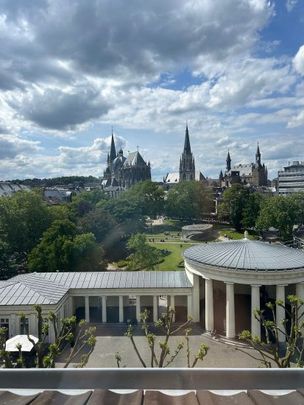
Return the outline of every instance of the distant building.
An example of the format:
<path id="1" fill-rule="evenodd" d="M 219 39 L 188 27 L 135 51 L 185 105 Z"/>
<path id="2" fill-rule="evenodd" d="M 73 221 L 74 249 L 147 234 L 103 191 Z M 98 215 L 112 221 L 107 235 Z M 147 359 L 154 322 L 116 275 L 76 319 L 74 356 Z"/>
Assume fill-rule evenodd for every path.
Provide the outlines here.
<path id="1" fill-rule="evenodd" d="M 180 160 L 179 168 L 179 172 L 174 172 L 168 173 L 164 178 L 164 184 L 170 186 L 170 185 L 179 183 L 181 181 L 191 181 L 195 180 L 198 181 L 205 182 L 206 180 L 202 173 L 195 169 L 195 160 L 191 148 L 190 142 L 188 125 L 186 125 L 184 147 Z"/>
<path id="2" fill-rule="evenodd" d="M 117 154 L 113 133 L 112 135 L 110 151 L 107 158 L 107 166 L 103 177 L 102 184 L 105 190 L 109 187 L 115 187 L 128 188 L 141 181 L 151 180 L 151 171 L 150 162 L 146 163 L 141 155 L 138 151 L 130 153 L 126 158 L 121 149 Z"/>
<path id="3" fill-rule="evenodd" d="M 294 161 L 289 166 L 285 166 L 283 170 L 278 172 L 278 193 L 284 195 L 299 192 L 304 192 L 304 161 Z"/>
<path id="4" fill-rule="evenodd" d="M 47 187 L 43 189 L 43 198 L 50 204 L 54 205 L 72 201 L 72 196 L 78 194 L 80 191 L 80 189 L 73 189 L 61 187 Z"/>
<path id="5" fill-rule="evenodd" d="M 257 187 L 268 186 L 268 174 L 267 167 L 261 161 L 261 154 L 260 150 L 259 145 L 257 147 L 255 163 L 243 164 L 239 164 L 232 167 L 231 164 L 231 157 L 229 151 L 228 152 L 226 160 L 226 169 L 224 173 L 221 170 L 219 177 L 220 187 L 231 187 L 231 185 L 238 183 L 246 184 Z"/>
<path id="6" fill-rule="evenodd" d="M 7 181 L 8 182 L 2 181 L 0 183 L 0 197 L 5 196 L 10 196 L 19 191 L 29 191 L 30 189 L 31 188 L 22 184 L 14 183 Z"/>

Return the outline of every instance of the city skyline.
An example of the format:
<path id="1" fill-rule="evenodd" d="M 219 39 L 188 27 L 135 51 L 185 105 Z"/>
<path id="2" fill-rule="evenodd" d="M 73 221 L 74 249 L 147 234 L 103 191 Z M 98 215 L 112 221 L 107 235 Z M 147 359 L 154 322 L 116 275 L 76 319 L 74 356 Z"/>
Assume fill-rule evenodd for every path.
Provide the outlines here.
<path id="1" fill-rule="evenodd" d="M 303 160 L 304 152 L 303 126 L 304 84 L 303 77 L 304 71 L 303 18 L 304 4 L 298 1 L 235 0 L 175 1 L 143 3 L 102 0 L 90 3 L 32 0 L 26 3 L 15 1 L 5 1 L 0 3 L 0 30 L 2 37 L 0 72 L 0 178 L 52 177 L 64 175 L 87 175 L 102 176 L 110 143 L 112 124 L 118 146 L 127 151 L 139 150 L 146 161 L 151 161 L 152 178 L 159 181 L 167 172 L 178 171 L 179 158 L 182 151 L 185 125 L 188 121 L 192 149 L 198 169 L 207 177 L 217 177 L 220 169 L 224 167 L 228 148 L 234 164 L 253 162 L 257 141 L 261 148 L 262 158 L 269 170 L 269 178 L 275 178 L 279 170 L 290 161 Z"/>

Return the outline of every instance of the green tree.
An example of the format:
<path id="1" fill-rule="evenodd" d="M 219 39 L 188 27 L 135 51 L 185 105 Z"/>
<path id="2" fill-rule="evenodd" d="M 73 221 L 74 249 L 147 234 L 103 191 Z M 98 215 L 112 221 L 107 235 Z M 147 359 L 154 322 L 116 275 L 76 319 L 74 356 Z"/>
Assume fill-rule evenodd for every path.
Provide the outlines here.
<path id="1" fill-rule="evenodd" d="M 133 270 L 143 269 L 154 270 L 155 265 L 159 262 L 161 258 L 161 254 L 159 250 L 149 245 L 146 240 L 146 236 L 143 234 L 134 234 L 129 240 L 127 244 L 128 248 L 134 252 L 128 257 L 128 269 Z"/>
<path id="2" fill-rule="evenodd" d="M 16 192 L 13 196 L 0 198 L 0 235 L 2 239 L 6 241 L 11 250 L 12 253 L 17 253 L 23 255 L 29 252 L 37 243 L 45 230 L 49 227 L 51 220 L 47 205 L 44 202 L 38 193 L 24 191 L 26 192 Z"/>
<path id="3" fill-rule="evenodd" d="M 262 194 L 258 192 L 253 192 L 249 193 L 247 201 L 245 201 L 245 204 L 242 211 L 242 227 L 247 229 L 254 228 L 261 209 L 261 207 L 266 197 Z"/>
<path id="4" fill-rule="evenodd" d="M 138 204 L 141 208 L 141 213 L 144 215 L 149 216 L 154 218 L 158 215 L 163 214 L 164 210 L 164 202 L 165 194 L 163 188 L 156 183 L 149 180 L 138 183 L 129 189 L 126 193 L 124 197 L 133 199 L 138 202 Z"/>
<path id="5" fill-rule="evenodd" d="M 171 217 L 186 219 L 198 219 L 202 218 L 203 214 L 211 212 L 212 200 L 210 190 L 200 182 L 194 181 L 184 181 L 179 183 L 168 191 L 166 203 L 166 214 Z"/>
<path id="6" fill-rule="evenodd" d="M 297 205 L 294 199 L 284 196 L 275 196 L 265 200 L 262 205 L 256 224 L 257 229 L 261 230 L 266 230 L 272 227 L 276 228 L 280 231 L 280 236 L 285 240 L 291 239 L 292 235 L 293 227 L 297 222 Z"/>
<path id="7" fill-rule="evenodd" d="M 76 219 L 83 216 L 95 208 L 99 203 L 103 203 L 108 200 L 107 195 L 101 190 L 90 191 L 81 193 L 75 196 L 72 201 L 70 205 L 70 210 L 76 221 Z"/>
<path id="8" fill-rule="evenodd" d="M 86 262 L 85 271 L 95 271 L 103 269 L 102 253 L 102 249 L 96 244 L 94 235 L 90 233 L 86 234 L 77 234 L 77 229 L 75 224 L 68 220 L 56 220 L 43 235 L 42 239 L 39 243 L 31 252 L 28 259 L 28 266 L 31 271 L 76 271 L 84 266 L 81 263 Z"/>
<path id="9" fill-rule="evenodd" d="M 254 315 L 265 332 L 266 339 L 263 341 L 258 337 L 252 335 L 250 331 L 244 330 L 240 335 L 240 339 L 248 343 L 257 351 L 257 355 L 249 353 L 240 349 L 236 349 L 245 353 L 256 360 L 259 360 L 264 367 L 271 368 L 273 364 L 280 368 L 288 368 L 294 365 L 297 367 L 304 367 L 303 357 L 304 353 L 304 322 L 303 315 L 304 305 L 303 300 L 296 296 L 292 295 L 287 297 L 288 305 L 281 301 L 276 301 L 274 304 L 270 302 L 266 304 L 267 308 L 272 312 L 272 321 L 263 317 L 264 310 L 255 310 Z M 286 314 L 286 318 L 279 325 L 276 319 L 275 305 L 281 306 Z M 279 338 L 280 333 L 283 337 L 285 342 L 282 346 Z"/>
<path id="10" fill-rule="evenodd" d="M 236 230 L 240 231 L 243 227 L 243 210 L 245 209 L 250 193 L 250 191 L 242 185 L 236 184 L 231 187 L 226 189 L 223 194 L 223 199 L 219 206 L 218 213 L 219 217 L 226 220 L 230 221 Z"/>
<path id="11" fill-rule="evenodd" d="M 86 214 L 79 220 L 78 224 L 82 232 L 86 233 L 87 232 L 93 233 L 95 237 L 97 242 L 102 242 L 107 245 L 111 245 L 111 239 L 117 239 L 117 223 L 114 219 L 112 215 L 107 211 L 102 208 L 97 207 Z"/>

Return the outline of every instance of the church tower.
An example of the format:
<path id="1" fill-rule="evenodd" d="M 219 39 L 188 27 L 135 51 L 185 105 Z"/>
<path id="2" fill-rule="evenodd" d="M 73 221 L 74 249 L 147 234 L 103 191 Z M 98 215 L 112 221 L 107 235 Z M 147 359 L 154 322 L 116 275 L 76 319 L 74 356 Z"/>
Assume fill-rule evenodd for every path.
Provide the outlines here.
<path id="1" fill-rule="evenodd" d="M 257 145 L 256 159 L 256 163 L 259 168 L 261 165 L 261 155 L 259 146 L 259 142 Z"/>
<path id="2" fill-rule="evenodd" d="M 180 161 L 179 174 L 180 181 L 190 181 L 195 180 L 195 163 L 193 155 L 191 151 L 191 149 L 189 135 L 188 125 L 186 125 L 184 148 Z"/>
<path id="3" fill-rule="evenodd" d="M 228 152 L 226 160 L 226 170 L 228 173 L 231 169 L 231 159 L 229 151 Z"/>

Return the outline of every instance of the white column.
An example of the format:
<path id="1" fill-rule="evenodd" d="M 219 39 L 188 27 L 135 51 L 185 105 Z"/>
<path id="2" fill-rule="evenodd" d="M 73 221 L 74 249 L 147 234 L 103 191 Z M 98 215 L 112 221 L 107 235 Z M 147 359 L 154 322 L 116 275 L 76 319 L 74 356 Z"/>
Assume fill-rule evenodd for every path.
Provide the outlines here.
<path id="1" fill-rule="evenodd" d="M 158 296 L 153 296 L 153 322 L 157 322 L 158 318 Z"/>
<path id="2" fill-rule="evenodd" d="M 213 331 L 214 329 L 214 319 L 213 298 L 213 283 L 212 279 L 205 279 L 205 329 L 208 331 Z"/>
<path id="3" fill-rule="evenodd" d="M 136 296 L 136 318 L 139 323 L 141 319 L 140 317 L 141 309 L 140 300 L 140 296 Z"/>
<path id="4" fill-rule="evenodd" d="M 195 322 L 199 322 L 200 320 L 200 300 L 199 281 L 200 277 L 198 275 L 194 274 L 193 275 L 193 292 L 192 296 L 193 314 L 193 321 Z"/>
<path id="5" fill-rule="evenodd" d="M 173 295 L 171 295 L 170 298 L 170 307 L 173 311 L 175 311 L 175 296 Z M 173 316 L 172 320 L 173 320 L 174 323 L 175 321 L 175 312 L 174 312 Z"/>
<path id="6" fill-rule="evenodd" d="M 190 316 L 193 320 L 193 316 L 192 299 L 192 295 L 187 295 L 187 317 L 189 320 Z"/>
<path id="7" fill-rule="evenodd" d="M 278 305 L 276 305 L 276 321 L 277 325 L 280 329 L 284 331 L 285 329 L 282 323 L 282 322 L 285 318 L 285 309 Z M 282 301 L 285 306 L 285 285 L 277 285 L 276 288 L 276 298 L 277 302 L 278 300 Z M 279 342 L 285 342 L 285 337 L 283 333 L 279 332 L 278 336 Z"/>
<path id="8" fill-rule="evenodd" d="M 29 320 L 29 334 L 34 335 L 36 338 L 38 334 L 38 320 L 36 314 L 32 314 L 28 316 Z"/>
<path id="9" fill-rule="evenodd" d="M 251 285 L 251 333 L 254 338 L 255 336 L 259 338 L 261 337 L 261 325 L 259 321 L 255 318 L 254 311 L 256 310 L 260 310 L 260 285 Z"/>
<path id="10" fill-rule="evenodd" d="M 54 329 L 53 322 L 49 320 L 48 322 L 49 324 L 48 335 L 48 339 L 49 343 L 54 343 L 55 341 L 55 333 Z"/>
<path id="11" fill-rule="evenodd" d="M 17 315 L 15 314 L 11 314 L 9 320 L 9 337 L 12 337 L 18 334 L 19 334 L 18 321 Z"/>
<path id="12" fill-rule="evenodd" d="M 296 286 L 296 293 L 297 297 L 304 301 L 304 283 L 297 283 Z"/>
<path id="13" fill-rule="evenodd" d="M 124 311 L 123 300 L 123 296 L 119 296 L 119 321 L 121 324 L 124 320 Z"/>
<path id="14" fill-rule="evenodd" d="M 89 308 L 90 310 L 89 301 L 89 296 L 85 296 L 85 318 L 86 322 L 90 322 L 90 313 Z"/>
<path id="15" fill-rule="evenodd" d="M 229 338 L 234 338 L 235 336 L 235 310 L 234 289 L 234 283 L 225 283 L 226 285 L 226 337 Z"/>
<path id="16" fill-rule="evenodd" d="M 296 286 L 296 296 L 304 302 L 304 283 L 297 283 Z M 300 316 L 299 319 L 300 322 L 303 322 L 303 316 Z M 300 312 L 301 313 L 303 313 L 303 307 L 301 307 Z"/>
<path id="17" fill-rule="evenodd" d="M 102 322 L 105 323 L 107 322 L 107 298 L 106 296 L 102 296 Z"/>

